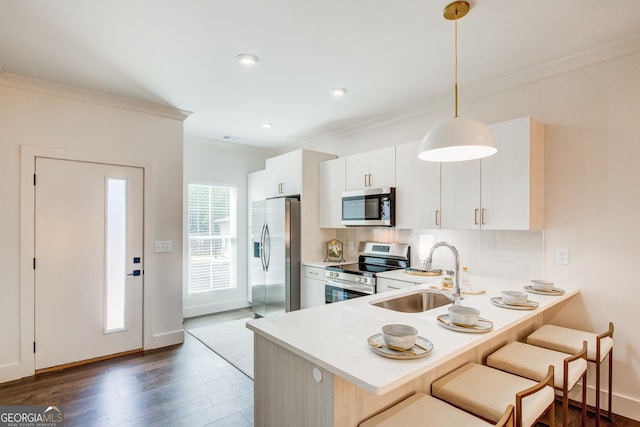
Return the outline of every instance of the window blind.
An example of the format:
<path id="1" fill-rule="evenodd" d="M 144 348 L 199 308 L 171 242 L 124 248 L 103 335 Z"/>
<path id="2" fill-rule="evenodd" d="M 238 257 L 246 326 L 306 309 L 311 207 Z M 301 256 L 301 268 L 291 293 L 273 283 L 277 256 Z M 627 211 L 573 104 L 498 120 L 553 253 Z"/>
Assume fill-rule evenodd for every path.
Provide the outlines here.
<path id="1" fill-rule="evenodd" d="M 232 187 L 196 184 L 188 184 L 188 244 L 189 248 L 188 285 L 189 295 L 223 289 L 235 288 L 237 284 L 236 276 L 237 244 L 237 209 L 236 188 Z"/>

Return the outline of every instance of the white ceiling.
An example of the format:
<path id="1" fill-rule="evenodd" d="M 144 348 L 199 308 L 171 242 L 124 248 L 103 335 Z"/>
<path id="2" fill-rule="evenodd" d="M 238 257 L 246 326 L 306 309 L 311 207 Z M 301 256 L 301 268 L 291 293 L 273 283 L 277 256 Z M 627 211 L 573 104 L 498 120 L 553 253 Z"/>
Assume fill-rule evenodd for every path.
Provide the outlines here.
<path id="1" fill-rule="evenodd" d="M 0 68 L 4 72 L 166 105 L 194 112 L 185 122 L 185 135 L 219 140 L 226 136 L 237 143 L 276 149 L 291 146 L 381 118 L 453 94 L 453 23 L 441 17 L 446 0 L 50 0 L 44 1 L 0 0 Z M 459 22 L 459 81 L 462 100 L 465 90 L 593 51 L 640 52 L 640 0 L 475 0 L 469 14 Z M 254 68 L 243 68 L 234 60 L 237 54 L 249 52 L 261 57 Z M 348 88 L 345 98 L 332 98 L 327 91 L 335 86 Z M 259 124 L 267 120 L 276 126 L 264 130 Z"/>

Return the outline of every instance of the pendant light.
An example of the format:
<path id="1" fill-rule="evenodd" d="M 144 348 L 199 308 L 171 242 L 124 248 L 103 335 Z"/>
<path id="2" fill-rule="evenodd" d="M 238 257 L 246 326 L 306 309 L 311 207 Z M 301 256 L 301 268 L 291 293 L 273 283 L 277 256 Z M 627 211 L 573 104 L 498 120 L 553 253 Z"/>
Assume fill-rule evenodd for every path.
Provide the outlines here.
<path id="1" fill-rule="evenodd" d="M 422 160 L 438 162 L 446 162 L 472 160 L 490 156 L 497 152 L 495 138 L 489 129 L 483 124 L 477 120 L 458 116 L 458 46 L 457 21 L 468 13 L 470 6 L 467 1 L 456 1 L 446 6 L 443 13 L 445 19 L 454 21 L 455 27 L 455 116 L 431 129 L 426 135 L 420 144 L 418 157 Z"/>

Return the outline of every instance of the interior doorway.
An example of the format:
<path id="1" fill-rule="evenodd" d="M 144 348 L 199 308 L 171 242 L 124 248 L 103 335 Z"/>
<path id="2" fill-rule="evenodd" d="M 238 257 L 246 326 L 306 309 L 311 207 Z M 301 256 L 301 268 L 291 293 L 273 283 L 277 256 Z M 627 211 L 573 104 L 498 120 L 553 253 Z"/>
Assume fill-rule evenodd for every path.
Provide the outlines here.
<path id="1" fill-rule="evenodd" d="M 143 244 L 144 168 L 41 157 L 35 157 L 34 237 L 35 250 L 34 303 L 35 371 L 143 349 L 143 285 L 144 269 Z"/>

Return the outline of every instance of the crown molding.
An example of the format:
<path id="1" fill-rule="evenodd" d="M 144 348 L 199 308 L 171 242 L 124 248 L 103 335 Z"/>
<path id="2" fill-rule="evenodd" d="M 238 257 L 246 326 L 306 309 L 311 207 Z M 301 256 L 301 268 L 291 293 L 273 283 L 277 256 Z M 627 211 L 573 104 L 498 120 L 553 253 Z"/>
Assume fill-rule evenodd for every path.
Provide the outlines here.
<path id="1" fill-rule="evenodd" d="M 464 100 L 470 101 L 515 88 L 555 77 L 573 71 L 639 53 L 640 49 L 640 37 L 635 37 L 618 42 L 601 46 L 529 69 L 507 75 L 466 88 L 464 92 Z M 300 148 L 316 146 L 362 133 L 375 128 L 440 110 L 452 106 L 450 95 L 435 97 L 409 107 L 405 108 L 341 129 L 316 137 L 305 140 L 299 144 L 292 145 Z"/>
<path id="2" fill-rule="evenodd" d="M 7 73 L 0 73 L 0 86 L 23 90 L 85 102 L 142 113 L 183 121 L 192 113 L 190 111 L 182 110 L 173 107 L 97 92 L 87 90 L 74 87 Z"/>

